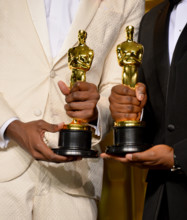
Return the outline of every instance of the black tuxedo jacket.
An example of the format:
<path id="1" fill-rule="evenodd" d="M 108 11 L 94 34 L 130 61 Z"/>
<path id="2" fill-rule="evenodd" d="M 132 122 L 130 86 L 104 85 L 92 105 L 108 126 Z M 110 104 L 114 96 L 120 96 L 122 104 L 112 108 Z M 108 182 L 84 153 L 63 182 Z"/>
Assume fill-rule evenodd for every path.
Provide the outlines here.
<path id="1" fill-rule="evenodd" d="M 148 101 L 144 113 L 144 119 L 147 125 L 147 141 L 154 145 L 159 144 L 166 144 L 173 147 L 179 163 L 184 174 L 169 171 L 153 170 L 149 171 L 147 179 L 148 183 L 146 199 L 144 211 L 144 219 L 148 220 L 157 219 L 162 220 L 158 214 L 164 200 L 167 200 L 167 207 L 169 219 L 176 220 L 187 220 L 187 25 L 184 29 L 177 43 L 173 56 L 171 66 L 169 62 L 168 43 L 169 19 L 171 11 L 169 0 L 167 0 L 154 8 L 143 17 L 140 28 L 139 41 L 144 47 L 144 54 L 142 66 L 139 75 L 139 80 L 147 85 Z"/>

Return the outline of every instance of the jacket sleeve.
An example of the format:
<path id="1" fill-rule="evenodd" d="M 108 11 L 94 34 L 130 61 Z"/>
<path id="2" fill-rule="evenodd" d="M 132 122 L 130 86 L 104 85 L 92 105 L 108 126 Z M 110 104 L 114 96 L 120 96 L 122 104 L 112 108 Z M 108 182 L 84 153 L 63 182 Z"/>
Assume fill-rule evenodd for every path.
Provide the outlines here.
<path id="1" fill-rule="evenodd" d="M 0 124 L 0 129 L 3 125 L 3 124 L 11 118 L 18 118 L 15 112 L 10 107 L 7 103 L 3 97 L 2 93 L 0 93 L 0 103 L 1 109 L 0 113 L 1 111 Z M 0 135 L 0 142 L 3 142 L 4 140 Z"/>

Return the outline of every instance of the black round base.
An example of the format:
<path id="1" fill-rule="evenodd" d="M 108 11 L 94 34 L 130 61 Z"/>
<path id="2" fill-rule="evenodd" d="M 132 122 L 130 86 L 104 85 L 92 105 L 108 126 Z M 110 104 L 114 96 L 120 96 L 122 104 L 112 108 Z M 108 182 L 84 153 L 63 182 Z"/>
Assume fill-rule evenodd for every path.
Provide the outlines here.
<path id="1" fill-rule="evenodd" d="M 75 130 L 67 129 L 63 129 L 60 131 L 59 142 L 59 148 L 55 149 L 52 149 L 56 154 L 64 156 L 73 156 L 77 157 L 77 156 L 85 158 L 94 158 L 98 157 L 97 152 L 98 151 L 91 150 L 91 146 L 92 132 L 89 130 Z"/>
<path id="2" fill-rule="evenodd" d="M 143 151 L 147 149 L 145 144 L 143 145 L 138 146 L 132 145 L 127 145 L 123 144 L 125 145 L 115 146 L 117 145 L 108 146 L 106 150 L 106 152 L 107 154 L 117 156 L 122 157 L 129 153 L 134 153 Z"/>
<path id="3" fill-rule="evenodd" d="M 78 157 L 89 158 L 97 158 L 98 156 L 98 152 L 93 150 L 87 150 L 89 151 L 81 150 L 67 149 L 60 147 L 62 148 L 56 149 L 52 149 L 54 153 L 59 154 L 57 155 L 68 156 Z"/>
<path id="4" fill-rule="evenodd" d="M 119 156 L 123 156 L 127 154 L 128 153 L 132 153 L 144 151 L 149 147 L 147 146 L 149 145 L 145 144 L 145 128 L 143 124 L 139 126 L 116 126 L 112 129 L 114 129 L 114 145 L 112 146 L 108 146 L 106 150 L 106 153 L 112 155 Z"/>

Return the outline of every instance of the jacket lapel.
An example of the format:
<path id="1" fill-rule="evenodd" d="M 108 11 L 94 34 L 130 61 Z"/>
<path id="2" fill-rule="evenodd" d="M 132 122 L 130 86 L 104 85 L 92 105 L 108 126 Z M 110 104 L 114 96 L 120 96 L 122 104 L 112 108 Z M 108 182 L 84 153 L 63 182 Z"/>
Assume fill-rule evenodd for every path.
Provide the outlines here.
<path id="1" fill-rule="evenodd" d="M 60 52 L 54 60 L 54 65 L 65 55 L 66 55 L 70 47 L 71 49 L 78 41 L 78 31 L 82 29 L 85 30 L 91 21 L 97 10 L 100 4 L 101 0 L 80 0 L 79 8 L 71 26 L 68 34 L 64 42 Z M 88 35 L 89 37 L 89 32 Z M 36 1 L 38 0 L 34 0 Z"/>
<path id="2" fill-rule="evenodd" d="M 166 96 L 167 84 L 167 80 L 169 72 L 170 65 L 169 62 L 168 43 L 168 33 L 169 25 L 170 7 L 169 2 L 167 2 L 164 7 L 160 12 L 158 15 L 158 17 L 155 25 L 154 42 L 154 50 L 155 62 L 158 79 L 160 83 L 162 91 L 165 100 Z"/>
<path id="3" fill-rule="evenodd" d="M 52 59 L 51 54 L 49 37 L 47 25 L 46 18 L 45 8 L 44 1 L 42 0 L 27 0 L 28 6 L 31 16 L 32 20 L 39 38 L 43 48 L 44 52 L 49 63 L 50 64 L 52 65 Z"/>
<path id="4" fill-rule="evenodd" d="M 183 30 L 178 40 L 174 51 L 172 60 L 171 67 L 172 69 L 173 64 L 174 64 L 179 61 L 181 57 L 185 54 L 186 54 L 187 50 L 187 25 L 186 25 Z"/>

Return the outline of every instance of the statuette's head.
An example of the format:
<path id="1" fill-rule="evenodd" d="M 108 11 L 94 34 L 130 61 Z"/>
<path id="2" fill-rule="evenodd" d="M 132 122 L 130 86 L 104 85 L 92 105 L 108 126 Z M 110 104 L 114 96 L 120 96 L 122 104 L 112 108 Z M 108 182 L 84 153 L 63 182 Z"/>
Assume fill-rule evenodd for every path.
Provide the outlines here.
<path id="1" fill-rule="evenodd" d="M 86 41 L 87 36 L 87 32 L 83 30 L 79 30 L 78 35 L 78 39 L 80 44 L 84 44 Z"/>
<path id="2" fill-rule="evenodd" d="M 134 27 L 132 26 L 127 26 L 126 28 L 127 40 L 132 41 L 133 41 Z"/>

